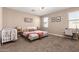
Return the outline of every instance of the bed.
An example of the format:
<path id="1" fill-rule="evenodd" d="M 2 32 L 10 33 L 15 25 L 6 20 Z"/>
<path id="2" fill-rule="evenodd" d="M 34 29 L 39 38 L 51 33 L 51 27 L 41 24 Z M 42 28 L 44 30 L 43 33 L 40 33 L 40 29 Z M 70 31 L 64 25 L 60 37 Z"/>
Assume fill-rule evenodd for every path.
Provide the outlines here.
<path id="1" fill-rule="evenodd" d="M 39 30 L 37 30 L 28 32 L 27 31 L 23 32 L 23 34 L 22 35 L 26 38 L 30 40 L 34 40 L 48 36 L 48 32 Z"/>

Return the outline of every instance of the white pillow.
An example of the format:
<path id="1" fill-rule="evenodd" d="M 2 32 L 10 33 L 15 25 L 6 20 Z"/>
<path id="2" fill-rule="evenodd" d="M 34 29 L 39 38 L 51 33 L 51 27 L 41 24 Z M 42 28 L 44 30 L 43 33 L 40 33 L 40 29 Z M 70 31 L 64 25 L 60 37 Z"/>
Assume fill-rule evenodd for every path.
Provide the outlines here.
<path id="1" fill-rule="evenodd" d="M 27 30 L 37 30 L 37 27 L 27 27 Z"/>

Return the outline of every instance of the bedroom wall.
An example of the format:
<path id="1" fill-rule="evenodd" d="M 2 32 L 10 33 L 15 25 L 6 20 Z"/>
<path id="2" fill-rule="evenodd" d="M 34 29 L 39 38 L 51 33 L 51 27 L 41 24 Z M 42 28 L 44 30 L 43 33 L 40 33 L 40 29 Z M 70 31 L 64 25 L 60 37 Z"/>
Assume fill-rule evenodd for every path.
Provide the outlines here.
<path id="1" fill-rule="evenodd" d="M 16 26 L 24 28 L 31 26 L 36 26 L 40 27 L 40 17 L 36 16 L 26 13 L 18 11 L 11 9 L 7 8 L 3 8 L 3 17 L 4 15 L 3 20 L 3 27 L 15 27 Z M 24 22 L 24 18 L 26 17 L 29 18 L 33 18 L 33 22 L 32 23 L 28 23 Z"/>
<path id="2" fill-rule="evenodd" d="M 2 14 L 3 10 L 2 12 L 2 7 L 0 7 L 0 30 L 1 30 L 3 26 L 2 23 L 2 17 L 4 16 Z"/>
<path id="3" fill-rule="evenodd" d="M 64 33 L 64 29 L 67 28 L 68 28 L 68 23 L 69 25 L 68 20 L 68 13 L 75 11 L 79 11 L 79 8 L 77 7 L 73 7 L 71 8 L 70 8 L 56 12 L 43 16 L 43 17 L 48 16 L 49 18 L 48 30 L 49 33 L 56 35 L 63 35 Z M 56 17 L 57 16 L 61 16 L 61 22 L 51 22 L 51 18 L 50 20 L 51 17 Z M 40 27 L 43 29 L 46 29 L 42 27 Z M 42 20 L 42 19 L 41 18 L 41 20 Z"/>

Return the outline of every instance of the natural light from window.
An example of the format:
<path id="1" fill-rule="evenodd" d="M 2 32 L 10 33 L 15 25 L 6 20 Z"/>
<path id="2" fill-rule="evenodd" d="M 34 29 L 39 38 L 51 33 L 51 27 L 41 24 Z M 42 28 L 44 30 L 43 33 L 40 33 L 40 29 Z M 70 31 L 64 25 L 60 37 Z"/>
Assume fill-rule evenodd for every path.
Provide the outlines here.
<path id="1" fill-rule="evenodd" d="M 43 20 L 43 27 L 47 28 L 48 26 L 48 17 L 44 17 Z"/>
<path id="2" fill-rule="evenodd" d="M 79 11 L 77 11 L 69 13 L 69 28 L 79 28 Z"/>

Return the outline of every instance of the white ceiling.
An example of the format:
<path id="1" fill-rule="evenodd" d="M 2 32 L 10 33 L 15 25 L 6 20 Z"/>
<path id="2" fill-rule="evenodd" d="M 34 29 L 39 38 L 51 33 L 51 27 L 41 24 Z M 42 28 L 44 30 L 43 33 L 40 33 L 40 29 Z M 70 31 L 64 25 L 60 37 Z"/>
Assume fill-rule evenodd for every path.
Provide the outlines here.
<path id="1" fill-rule="evenodd" d="M 35 15 L 41 16 L 51 13 L 65 9 L 69 8 L 67 7 L 44 7 L 44 9 L 40 10 L 41 7 L 8 7 L 12 9 L 13 9 L 24 12 L 29 13 Z M 33 11 L 32 12 L 32 10 L 33 10 Z"/>

